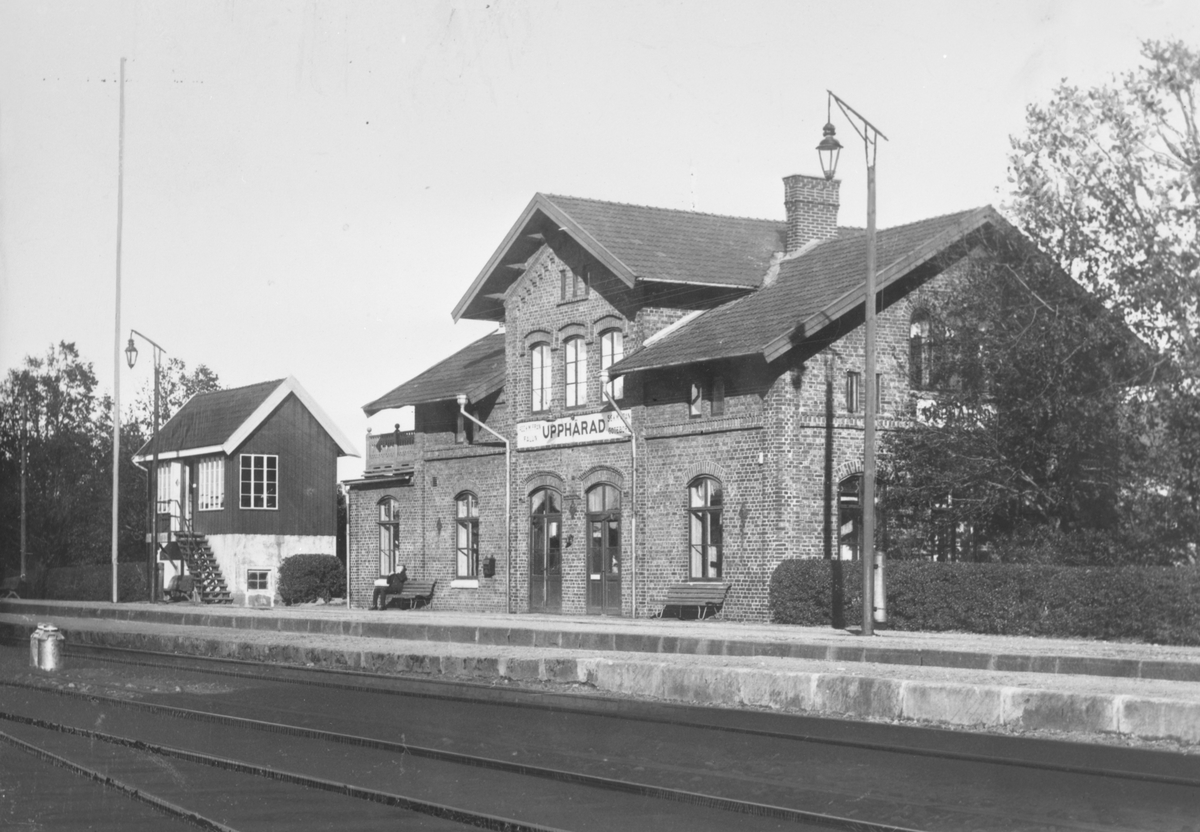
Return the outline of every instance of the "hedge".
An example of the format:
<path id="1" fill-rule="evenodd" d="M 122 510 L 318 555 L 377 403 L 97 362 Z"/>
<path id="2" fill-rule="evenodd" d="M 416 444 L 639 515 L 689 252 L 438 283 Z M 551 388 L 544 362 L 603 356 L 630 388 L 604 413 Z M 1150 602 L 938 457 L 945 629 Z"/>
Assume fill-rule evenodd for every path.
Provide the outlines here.
<path id="1" fill-rule="evenodd" d="M 97 565 L 92 566 L 65 567 L 50 569 L 47 574 L 45 595 L 47 599 L 64 600 L 112 601 L 112 565 Z M 122 602 L 149 601 L 145 565 L 136 563 L 121 563 L 118 567 L 118 599 Z"/>
<path id="2" fill-rule="evenodd" d="M 327 602 L 334 597 L 344 597 L 346 585 L 345 566 L 335 555 L 315 554 L 297 554 L 283 560 L 279 568 L 278 592 L 285 605 L 312 602 L 319 598 Z"/>
<path id="3" fill-rule="evenodd" d="M 945 563 L 900 560 L 887 563 L 887 627 L 907 631 L 957 631 L 989 634 L 1127 640 L 1161 644 L 1200 645 L 1200 567 L 1082 567 L 1002 563 Z M 769 591 L 770 614 L 774 622 L 810 626 L 844 626 L 861 621 L 861 566 L 857 563 L 817 560 L 789 560 L 781 563 L 772 576 Z M 842 596 L 835 606 L 834 589 Z"/>

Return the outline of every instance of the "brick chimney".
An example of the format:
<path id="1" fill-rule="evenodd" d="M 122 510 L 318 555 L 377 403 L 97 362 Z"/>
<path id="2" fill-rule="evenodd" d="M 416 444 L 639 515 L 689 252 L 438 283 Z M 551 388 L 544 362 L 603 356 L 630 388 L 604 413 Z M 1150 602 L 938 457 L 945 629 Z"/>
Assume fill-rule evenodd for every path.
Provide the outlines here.
<path id="1" fill-rule="evenodd" d="M 788 228 L 787 233 L 786 253 L 791 254 L 811 241 L 828 239 L 836 236 L 840 181 L 798 174 L 784 178 L 786 211 Z"/>

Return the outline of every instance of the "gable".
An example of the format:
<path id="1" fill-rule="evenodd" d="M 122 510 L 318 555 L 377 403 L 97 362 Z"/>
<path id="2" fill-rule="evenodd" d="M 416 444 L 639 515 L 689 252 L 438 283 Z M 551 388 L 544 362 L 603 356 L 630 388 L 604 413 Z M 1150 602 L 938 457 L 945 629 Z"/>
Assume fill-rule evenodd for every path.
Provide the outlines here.
<path id="1" fill-rule="evenodd" d="M 293 395 L 313 416 L 338 447 L 340 455 L 358 456 L 349 440 L 294 377 L 193 396 L 132 458 L 139 463 L 151 459 L 157 453 L 159 459 L 190 457 L 220 453 L 228 455 L 262 424 L 289 395 Z"/>
<path id="2" fill-rule="evenodd" d="M 510 289 L 543 243 L 559 249 L 568 240 L 629 288 L 639 281 L 750 289 L 759 286 L 774 253 L 785 248 L 786 222 L 734 217 L 540 194 L 536 194 L 452 312 L 455 321 L 463 317 L 503 321 L 505 300 Z"/>

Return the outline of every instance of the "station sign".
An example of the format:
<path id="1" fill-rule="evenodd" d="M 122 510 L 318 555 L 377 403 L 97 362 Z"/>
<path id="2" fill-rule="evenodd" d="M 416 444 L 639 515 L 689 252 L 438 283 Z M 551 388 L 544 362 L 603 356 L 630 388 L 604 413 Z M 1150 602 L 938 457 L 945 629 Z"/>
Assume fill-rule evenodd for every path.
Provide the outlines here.
<path id="1" fill-rule="evenodd" d="M 541 420 L 517 423 L 517 449 L 528 449 L 627 440 L 630 435 L 619 415 L 614 410 L 595 413 L 574 415 L 552 420 Z M 631 411 L 623 410 L 622 414 L 632 423 Z"/>

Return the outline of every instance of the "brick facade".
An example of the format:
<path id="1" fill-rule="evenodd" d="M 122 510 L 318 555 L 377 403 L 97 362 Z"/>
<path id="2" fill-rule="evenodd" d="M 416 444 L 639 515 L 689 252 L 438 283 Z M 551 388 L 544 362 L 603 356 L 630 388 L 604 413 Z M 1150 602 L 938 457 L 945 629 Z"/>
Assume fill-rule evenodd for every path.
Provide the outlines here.
<path id="1" fill-rule="evenodd" d="M 654 292 L 622 282 L 563 234 L 545 242 L 504 297 L 506 383 L 492 400 L 470 404 L 471 412 L 513 443 L 511 475 L 511 567 L 506 537 L 504 448 L 477 429 L 471 444 L 455 444 L 453 402 L 416 405 L 417 455 L 410 482 L 358 483 L 351 493 L 351 580 L 354 606 L 366 606 L 378 571 L 378 502 L 389 495 L 402 504 L 402 549 L 411 577 L 438 580 L 435 608 L 522 613 L 530 610 L 530 496 L 537 488 L 550 487 L 561 494 L 562 614 L 588 613 L 588 553 L 587 490 L 602 482 L 615 486 L 621 495 L 620 615 L 633 615 L 645 616 L 657 613 L 668 585 L 690 579 L 688 487 L 699 476 L 711 476 L 723 485 L 723 581 L 731 585 L 724 614 L 734 620 L 767 620 L 767 591 L 771 575 L 782 559 L 837 556 L 837 482 L 862 468 L 863 414 L 845 412 L 845 375 L 863 367 L 863 327 L 851 323 L 821 343 L 804 343 L 771 364 L 760 356 L 640 372 L 626 378 L 621 408 L 631 411 L 639 461 L 635 479 L 629 441 L 517 450 L 517 423 L 604 411 L 600 387 L 601 335 L 613 330 L 622 332 L 626 356 L 637 350 L 644 340 L 693 310 L 713 306 L 715 296 L 698 291 Z M 938 277 L 882 311 L 878 318 L 877 369 L 883 379 L 879 431 L 893 429 L 912 414 L 914 397 L 908 388 L 908 341 L 912 310 L 945 277 Z M 788 177 L 789 226 L 808 239 L 835 234 L 837 184 L 810 177 Z M 468 586 L 455 586 L 454 498 L 468 489 L 479 498 L 480 555 L 496 557 L 495 575 Z M 586 404 L 568 410 L 564 400 L 565 340 L 580 337 L 586 350 Z M 544 343 L 550 346 L 552 377 L 549 410 L 532 412 L 531 347 Z M 700 416 L 689 413 L 689 393 L 694 382 L 704 390 Z M 792 221 L 802 201 L 822 203 L 815 218 Z M 564 299 L 562 287 L 587 281 L 589 292 Z M 713 392 L 724 387 L 724 412 L 713 414 Z M 636 507 L 637 552 L 630 545 Z"/>

